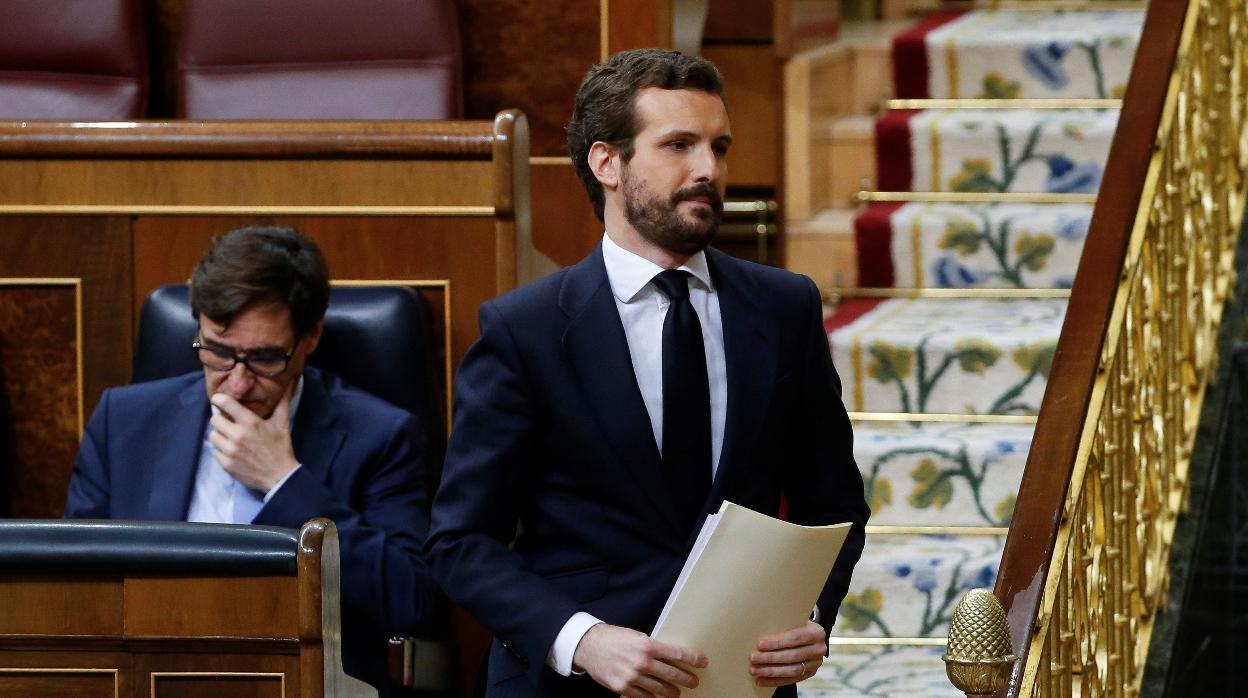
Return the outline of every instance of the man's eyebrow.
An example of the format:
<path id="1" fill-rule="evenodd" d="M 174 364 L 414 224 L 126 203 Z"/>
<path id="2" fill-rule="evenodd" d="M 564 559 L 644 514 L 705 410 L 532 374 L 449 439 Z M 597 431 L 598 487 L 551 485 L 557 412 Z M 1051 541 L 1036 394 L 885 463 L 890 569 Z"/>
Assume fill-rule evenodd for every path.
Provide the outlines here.
<path id="1" fill-rule="evenodd" d="M 201 343 L 216 348 L 228 351 L 235 354 L 250 355 L 268 353 L 279 353 L 284 354 L 289 350 L 285 347 L 277 346 L 263 346 L 243 351 L 207 337 L 201 337 Z"/>
<path id="2" fill-rule="evenodd" d="M 684 130 L 671 130 L 660 135 L 660 140 L 669 140 L 679 138 L 700 138 L 699 134 L 692 131 Z M 723 134 L 712 139 L 714 142 L 726 144 L 730 145 L 733 141 L 733 137 L 729 134 Z"/>

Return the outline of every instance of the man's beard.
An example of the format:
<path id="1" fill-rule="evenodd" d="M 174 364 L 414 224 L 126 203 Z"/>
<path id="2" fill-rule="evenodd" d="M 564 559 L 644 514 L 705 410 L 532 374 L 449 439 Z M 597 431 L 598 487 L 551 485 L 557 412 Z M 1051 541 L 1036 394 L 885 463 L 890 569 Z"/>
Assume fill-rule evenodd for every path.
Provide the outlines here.
<path id="1" fill-rule="evenodd" d="M 626 219 L 638 233 L 651 242 L 674 254 L 691 255 L 705 249 L 716 235 L 722 218 L 723 201 L 715 188 L 709 184 L 694 185 L 677 191 L 666 202 L 655 196 L 648 196 L 630 178 L 626 167 L 622 179 Z M 694 209 L 696 220 L 689 220 L 676 209 L 681 201 L 695 197 L 704 197 L 710 202 L 710 209 L 699 207 Z"/>

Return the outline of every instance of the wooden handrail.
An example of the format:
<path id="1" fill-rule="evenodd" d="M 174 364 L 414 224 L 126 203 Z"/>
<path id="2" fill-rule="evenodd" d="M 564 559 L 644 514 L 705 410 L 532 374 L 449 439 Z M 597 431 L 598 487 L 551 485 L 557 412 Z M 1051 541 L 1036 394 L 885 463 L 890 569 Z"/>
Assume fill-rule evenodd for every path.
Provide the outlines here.
<path id="1" fill-rule="evenodd" d="M 1092 219 L 1038 419 L 994 591 L 1007 611 L 1014 649 L 1019 659 L 1010 686 L 1017 690 L 1034 632 L 1038 629 L 1040 608 L 1088 411 L 1127 254 L 1165 105 L 1189 3 L 1170 0 L 1154 0 L 1150 4 Z M 997 696 L 1016 695 L 1006 690 Z"/>

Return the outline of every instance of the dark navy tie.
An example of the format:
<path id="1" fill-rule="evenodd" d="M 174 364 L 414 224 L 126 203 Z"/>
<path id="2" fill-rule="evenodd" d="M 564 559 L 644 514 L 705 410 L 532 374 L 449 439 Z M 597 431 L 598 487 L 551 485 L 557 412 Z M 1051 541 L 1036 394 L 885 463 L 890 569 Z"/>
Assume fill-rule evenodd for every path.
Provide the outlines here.
<path id="1" fill-rule="evenodd" d="M 663 325 L 663 441 L 662 454 L 670 485 L 684 521 L 692 528 L 709 495 L 712 471 L 711 424 L 708 375 L 701 325 L 689 298 L 689 273 L 677 270 L 665 270 L 654 277 L 654 283 L 669 298 L 670 303 Z"/>

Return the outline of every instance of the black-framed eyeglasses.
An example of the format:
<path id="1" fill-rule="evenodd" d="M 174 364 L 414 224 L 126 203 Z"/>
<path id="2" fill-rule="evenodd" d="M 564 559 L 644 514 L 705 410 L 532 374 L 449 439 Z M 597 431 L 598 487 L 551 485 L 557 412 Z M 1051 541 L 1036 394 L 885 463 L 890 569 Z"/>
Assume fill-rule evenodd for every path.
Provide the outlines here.
<path id="1" fill-rule="evenodd" d="M 204 366 L 215 371 L 226 372 L 231 370 L 239 363 L 243 363 L 249 371 L 261 377 L 274 378 L 285 371 L 294 352 L 294 348 L 286 352 L 267 350 L 241 355 L 223 347 L 207 345 L 195 340 L 191 346 Z"/>

